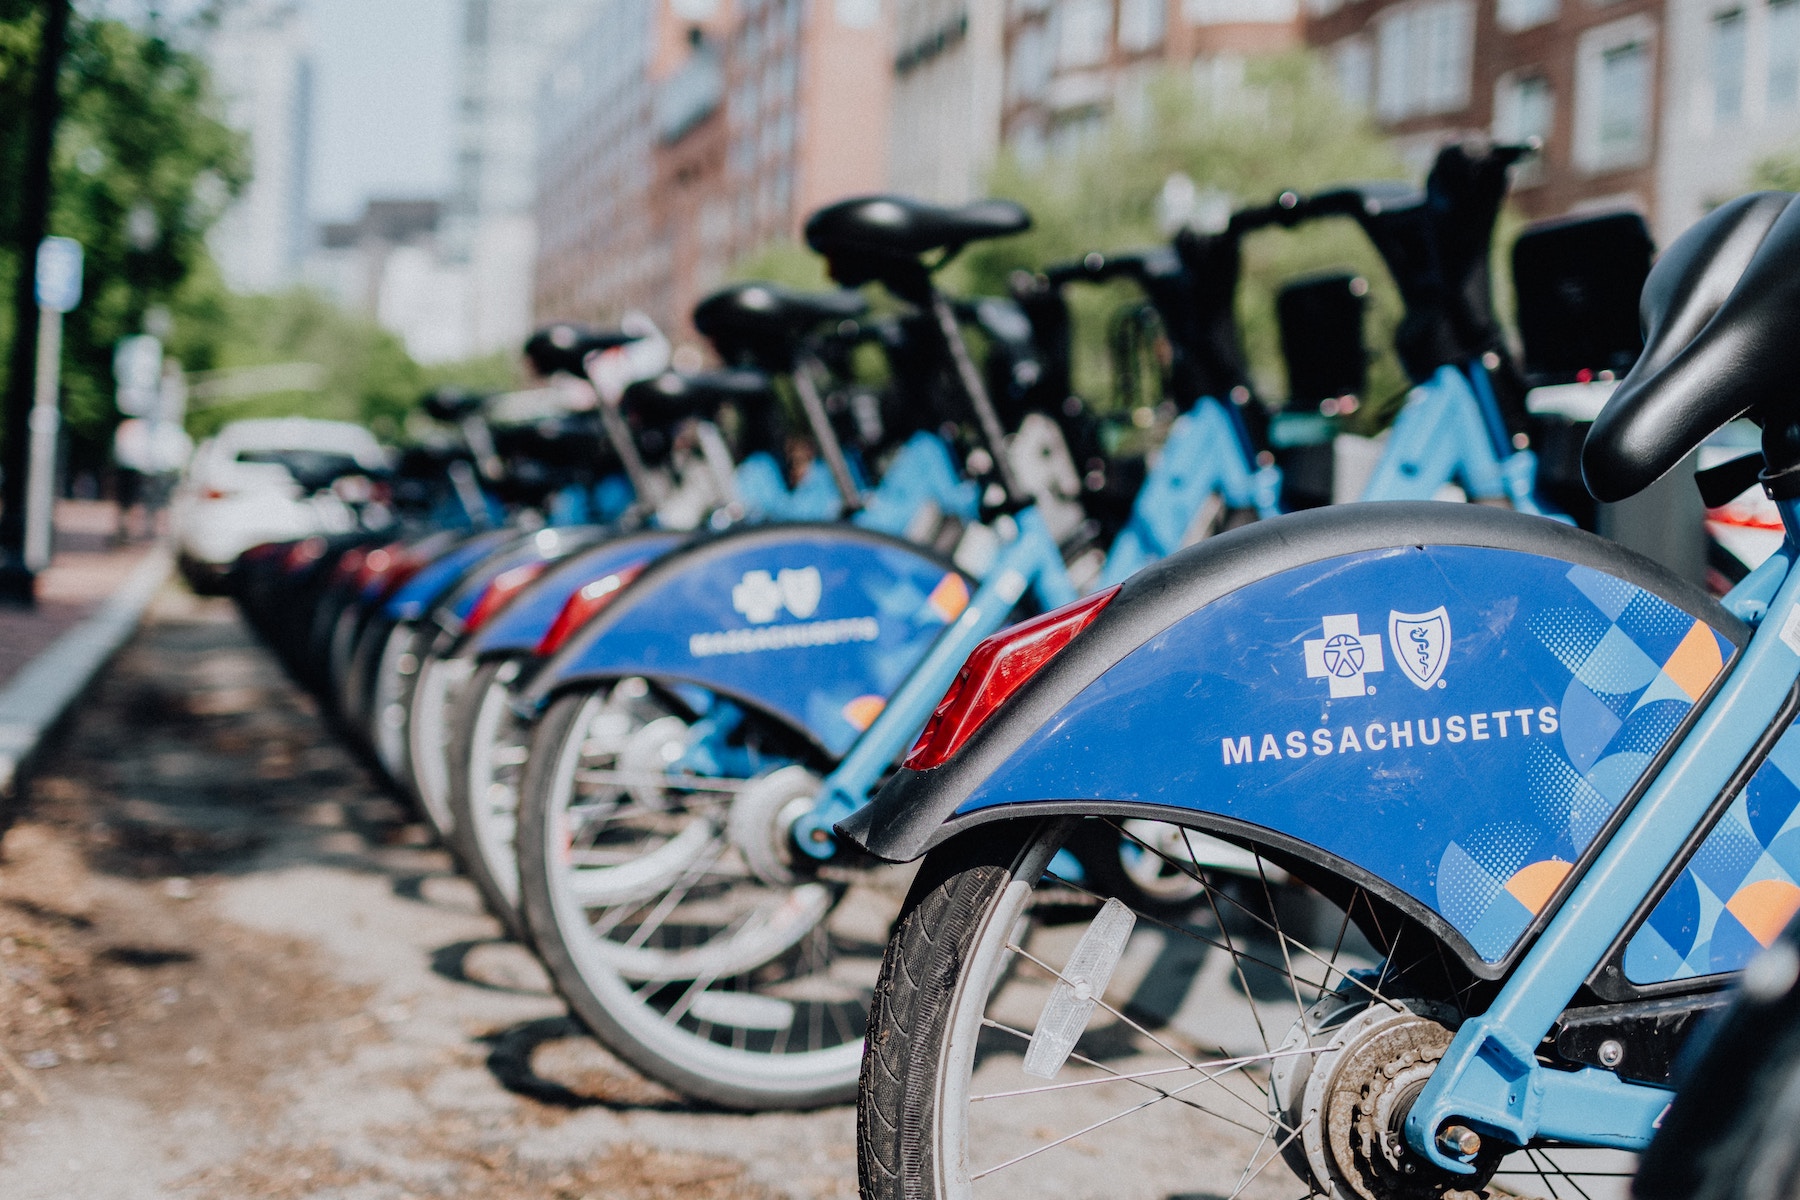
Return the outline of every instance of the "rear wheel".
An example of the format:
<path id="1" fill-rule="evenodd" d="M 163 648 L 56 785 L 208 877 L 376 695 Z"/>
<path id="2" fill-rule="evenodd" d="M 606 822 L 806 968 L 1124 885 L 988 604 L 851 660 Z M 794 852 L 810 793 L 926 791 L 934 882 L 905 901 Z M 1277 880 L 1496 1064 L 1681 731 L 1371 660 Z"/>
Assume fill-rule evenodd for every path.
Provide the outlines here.
<path id="1" fill-rule="evenodd" d="M 451 807 L 449 791 L 452 716 L 476 666 L 468 657 L 441 657 L 422 655 L 405 717 L 406 758 L 409 776 L 424 815 L 441 842 L 454 847 L 456 816 Z"/>
<path id="2" fill-rule="evenodd" d="M 1297 884 L 1274 883 L 1275 867 L 1256 856 L 1253 872 L 1194 869 L 1211 855 L 1200 846 L 1165 855 L 1168 838 L 1136 839 L 1125 823 L 1095 818 L 979 831 L 931 855 L 894 930 L 874 1004 L 859 1101 L 859 1164 L 863 1197 L 1092 1196 L 1336 1197 L 1345 1200 L 1412 1200 L 1518 1192 L 1577 1198 L 1593 1162 L 1562 1163 L 1563 1151 L 1526 1150 L 1501 1162 L 1502 1147 L 1489 1141 L 1473 1177 L 1444 1175 L 1410 1152 L 1396 1132 L 1459 1025 L 1458 988 L 1419 983 L 1441 975 L 1438 944 L 1426 934 L 1401 934 L 1382 962 L 1342 910 Z M 1177 914 L 1164 887 L 1154 905 L 1127 902 L 1096 883 L 1062 878 L 1051 867 L 1073 836 L 1092 838 L 1101 825 L 1190 878 L 1195 902 Z M 1348 908 L 1376 912 L 1367 895 L 1348 887 Z"/>
<path id="3" fill-rule="evenodd" d="M 487 906 L 517 940 L 529 941 L 519 906 L 518 870 L 515 844 L 520 780 L 530 748 L 531 726 L 512 712 L 510 687 L 523 666 L 518 659 L 506 658 L 482 664 L 462 688 L 451 716 L 452 740 L 447 756 L 447 782 L 452 844 L 463 866 L 480 891 Z"/>
<path id="4" fill-rule="evenodd" d="M 652 697 L 619 696 L 627 682 L 565 697 L 553 704 L 538 728 L 526 772 L 518 836 L 521 894 L 532 938 L 573 1011 L 617 1053 L 659 1081 L 701 1099 L 738 1108 L 808 1107 L 847 1100 L 854 1094 L 867 1011 L 888 927 L 904 893 L 907 870 L 812 866 L 799 860 L 785 840 L 786 823 L 817 794 L 818 776 L 792 765 L 748 779 L 694 776 L 677 766 L 703 731 L 670 710 L 657 714 Z"/>
<path id="5" fill-rule="evenodd" d="M 410 770 L 408 751 L 408 730 L 413 700 L 421 666 L 421 655 L 428 636 L 410 621 L 393 624 L 387 632 L 373 660 L 372 676 L 366 685 L 369 696 L 371 745 L 382 768 L 404 791 L 416 795 Z"/>

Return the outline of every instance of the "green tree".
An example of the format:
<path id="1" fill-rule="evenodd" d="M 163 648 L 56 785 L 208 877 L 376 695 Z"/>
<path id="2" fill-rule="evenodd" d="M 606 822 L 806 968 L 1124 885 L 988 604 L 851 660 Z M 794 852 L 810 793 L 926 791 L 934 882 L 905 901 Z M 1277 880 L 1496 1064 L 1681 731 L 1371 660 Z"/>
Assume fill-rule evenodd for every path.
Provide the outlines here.
<path id="1" fill-rule="evenodd" d="M 178 318 L 173 351 L 187 354 L 214 374 L 204 374 L 187 424 L 195 437 L 206 437 L 226 422 L 243 418 L 298 415 L 365 423 L 390 436 L 396 433 L 429 384 L 466 381 L 445 371 L 430 377 L 410 358 L 399 338 L 367 320 L 348 314 L 317 293 L 301 289 L 271 295 L 237 296 L 204 285 L 199 290 L 210 308 L 203 320 Z M 318 387 L 302 390 L 257 392 L 249 395 L 206 396 L 206 384 L 229 380 L 233 372 L 279 364 L 305 364 L 318 368 Z M 191 342 L 182 337 L 183 330 L 199 330 Z"/>
<path id="2" fill-rule="evenodd" d="M 1758 190 L 1766 189 L 1793 192 L 1800 192 L 1800 152 L 1790 150 L 1760 159 L 1752 168 L 1748 184 L 1750 188 Z"/>
<path id="3" fill-rule="evenodd" d="M 113 421 L 111 358 L 118 339 L 143 330 L 146 313 L 160 307 L 176 315 L 181 349 L 203 367 L 214 351 L 203 332 L 224 299 L 204 244 L 205 233 L 249 177 L 243 139 L 223 124 L 204 63 L 172 42 L 156 23 L 145 28 L 77 12 L 72 18 L 61 80 L 63 110 L 55 148 L 50 232 L 80 240 L 86 250 L 85 299 L 65 322 L 64 409 L 71 433 L 92 443 L 105 439 Z M 34 66 L 41 6 L 24 0 L 0 0 L 0 229 L 16 229 L 19 161 L 29 114 L 24 103 Z M 20 267 L 11 239 L 0 252 L 0 285 L 9 289 Z M 11 344 L 10 312 L 0 313 L 0 342 Z"/>
<path id="4" fill-rule="evenodd" d="M 975 245 L 958 265 L 969 287 L 984 293 L 1002 289 L 1010 273 L 1101 251 L 1152 245 L 1167 238 L 1159 224 L 1158 199 L 1166 180 L 1177 172 L 1188 176 L 1202 193 L 1221 193 L 1237 205 L 1266 203 L 1286 188 L 1303 192 L 1349 181 L 1412 175 L 1364 117 L 1344 105 L 1314 56 L 1298 52 L 1250 61 L 1240 84 L 1224 88 L 1204 86 L 1188 73 L 1164 75 L 1149 86 L 1143 106 L 1128 119 L 1115 115 L 1079 149 L 1031 164 L 1013 153 L 1003 157 L 990 178 L 990 194 L 1019 201 L 1033 214 L 1033 229 L 1019 237 Z M 1285 394 L 1273 300 L 1281 284 L 1302 274 L 1329 269 L 1350 269 L 1372 283 L 1367 342 L 1380 351 L 1373 366 L 1369 394 L 1379 400 L 1401 393 L 1405 380 L 1387 347 L 1400 314 L 1398 297 L 1377 254 L 1350 222 L 1325 220 L 1290 231 L 1262 231 L 1246 239 L 1237 306 L 1259 392 L 1277 399 Z M 1077 383 L 1088 395 L 1104 399 L 1112 375 L 1105 347 L 1106 316 L 1132 294 L 1122 285 L 1107 289 L 1078 289 L 1072 297 L 1077 321 Z"/>

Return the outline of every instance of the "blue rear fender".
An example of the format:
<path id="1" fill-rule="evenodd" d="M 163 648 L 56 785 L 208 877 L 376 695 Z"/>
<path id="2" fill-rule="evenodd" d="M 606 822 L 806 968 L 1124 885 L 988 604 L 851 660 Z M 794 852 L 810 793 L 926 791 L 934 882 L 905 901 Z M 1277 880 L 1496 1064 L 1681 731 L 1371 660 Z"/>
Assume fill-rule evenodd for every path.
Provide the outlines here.
<path id="1" fill-rule="evenodd" d="M 1178 819 L 1362 886 L 1431 930 L 1481 978 L 1502 975 L 1556 907 L 1733 663 L 1749 632 L 1710 597 L 1623 548 L 1557 523 L 1488 507 L 1427 503 L 1355 505 L 1281 517 L 1207 540 L 1139 573 L 1067 650 L 1017 692 L 946 764 L 929 771 L 900 770 L 870 805 L 838 826 L 844 836 L 887 860 L 910 860 L 959 830 L 998 819 L 1058 813 Z"/>
<path id="2" fill-rule="evenodd" d="M 529 653 L 538 645 L 571 596 L 580 588 L 627 568 L 643 566 L 691 540 L 691 535 L 667 531 L 647 531 L 615 538 L 573 556 L 548 570 L 475 634 L 464 651 L 482 659 L 504 655 Z"/>
<path id="3" fill-rule="evenodd" d="M 475 569 L 487 558 L 505 548 L 519 537 L 518 530 L 500 529 L 475 534 L 431 560 L 397 588 L 386 600 L 382 615 L 389 621 L 402 622 L 419 620 L 469 572 Z"/>
<path id="4" fill-rule="evenodd" d="M 632 676 L 652 677 L 670 686 L 696 687 L 776 719 L 804 735 L 829 757 L 844 753 L 947 626 L 962 613 L 972 592 L 969 580 L 947 562 L 899 539 L 845 525 L 798 525 L 750 529 L 707 540 L 658 561 L 592 623 L 545 663 L 519 701 L 524 708 L 540 708 L 558 691 L 589 682 Z"/>

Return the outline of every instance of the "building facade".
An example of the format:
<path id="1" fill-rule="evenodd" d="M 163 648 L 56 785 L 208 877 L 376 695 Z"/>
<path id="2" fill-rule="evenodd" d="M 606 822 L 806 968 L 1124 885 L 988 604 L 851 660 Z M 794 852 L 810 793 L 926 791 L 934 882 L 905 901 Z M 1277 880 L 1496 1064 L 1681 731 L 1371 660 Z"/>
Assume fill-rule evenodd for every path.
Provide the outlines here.
<path id="1" fill-rule="evenodd" d="M 210 33 L 203 48 L 224 106 L 226 123 L 246 134 L 254 176 L 222 216 L 209 236 L 209 246 L 227 285 L 237 292 L 270 293 L 295 283 L 310 242 L 307 189 L 313 78 L 306 31 L 299 5 L 293 0 L 251 0 L 223 9 L 218 27 Z"/>
<path id="2" fill-rule="evenodd" d="M 1128 118 L 1143 104 L 1148 84 L 1160 72 L 1179 67 L 1230 85 L 1247 57 L 1289 49 L 1300 42 L 1301 26 L 1298 0 L 1013 0 L 1007 5 L 1004 34 L 1004 87 L 1001 128 L 1004 141 L 1025 158 L 1062 153 L 1097 135 L 1114 115 Z"/>
<path id="3" fill-rule="evenodd" d="M 541 94 L 537 213 L 539 236 L 534 302 L 539 319 L 615 320 L 627 310 L 643 310 L 679 341 L 692 338 L 687 321 L 694 302 L 721 282 L 730 263 L 773 241 L 796 239 L 806 215 L 833 199 L 885 189 L 888 177 L 888 103 L 892 72 L 887 6 L 874 0 L 607 0 L 591 26 L 556 63 Z"/>
<path id="4" fill-rule="evenodd" d="M 889 180 L 894 191 L 944 203 L 962 203 L 978 197 L 999 147 L 1003 97 L 1005 0 L 894 0 Z"/>
<path id="5" fill-rule="evenodd" d="M 316 244 L 305 262 L 304 281 L 346 310 L 363 315 L 400 337 L 412 358 L 427 365 L 467 358 L 468 303 L 471 292 L 468 267 L 443 252 L 443 204 L 434 200 L 369 199 L 357 220 L 320 226 Z"/>
<path id="6" fill-rule="evenodd" d="M 1306 37 L 1328 57 L 1345 98 L 1370 112 L 1381 129 L 1397 137 L 1407 160 L 1423 172 L 1439 144 L 1456 137 L 1488 136 L 1505 143 L 1541 139 L 1542 153 L 1514 173 L 1514 199 L 1531 218 L 1549 217 L 1584 207 L 1633 206 L 1659 225 L 1657 162 L 1665 121 L 1661 82 L 1666 52 L 1660 0 L 1493 0 L 1309 0 Z"/>
<path id="7" fill-rule="evenodd" d="M 567 46 L 601 9 L 600 0 L 463 0 L 460 73 L 458 78 L 455 183 L 445 214 L 442 249 L 449 262 L 464 267 L 468 282 L 463 333 L 467 354 L 517 348 L 529 332 L 532 309 L 532 264 L 536 255 L 535 186 L 538 157 L 538 96 L 556 48 Z"/>
<path id="8" fill-rule="evenodd" d="M 1758 160 L 1772 156 L 1800 157 L 1800 1 L 1785 0 L 1672 0 L 1666 11 L 1668 47 L 1661 144 L 1656 176 L 1658 226 L 1671 232 L 1684 228 L 1713 206 L 1746 190 Z"/>

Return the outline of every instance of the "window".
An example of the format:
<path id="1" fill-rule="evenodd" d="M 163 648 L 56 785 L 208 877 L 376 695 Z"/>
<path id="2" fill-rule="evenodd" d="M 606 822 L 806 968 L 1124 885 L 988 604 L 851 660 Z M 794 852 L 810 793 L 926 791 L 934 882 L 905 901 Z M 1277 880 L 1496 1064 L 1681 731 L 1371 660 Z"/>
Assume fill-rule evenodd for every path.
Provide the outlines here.
<path id="1" fill-rule="evenodd" d="M 1630 161 L 1640 149 L 1647 135 L 1646 115 L 1649 92 L 1649 53 L 1645 43 L 1635 42 L 1604 51 L 1602 62 L 1602 89 L 1598 140 L 1602 157 L 1609 160 Z"/>
<path id="2" fill-rule="evenodd" d="M 1551 132 L 1554 111 L 1550 84 L 1544 76 L 1536 74 L 1516 74 L 1503 77 L 1496 88 L 1494 135 L 1496 141 L 1507 143 L 1522 143 L 1534 138 L 1547 140 Z"/>
<path id="3" fill-rule="evenodd" d="M 1713 114 L 1715 122 L 1727 123 L 1736 121 L 1742 116 L 1746 49 L 1746 18 L 1742 9 L 1717 14 L 1713 17 L 1711 34 Z"/>
<path id="4" fill-rule="evenodd" d="M 1578 167 L 1593 172 L 1637 166 L 1647 161 L 1650 149 L 1653 23 L 1646 17 L 1634 15 L 1584 33 L 1578 46 L 1574 158 Z"/>
<path id="5" fill-rule="evenodd" d="M 1063 68 L 1077 68 L 1096 65 L 1105 61 L 1108 53 L 1112 21 L 1112 0 L 1064 0 L 1053 15 L 1056 32 L 1056 65 Z"/>
<path id="6" fill-rule="evenodd" d="M 1144 52 L 1160 46 L 1164 40 L 1167 11 L 1165 0 L 1121 0 L 1119 19 L 1118 40 L 1121 48 L 1129 52 Z"/>
<path id="7" fill-rule="evenodd" d="M 1378 75 L 1376 81 L 1376 111 L 1383 120 L 1393 121 L 1421 115 L 1456 111 L 1468 106 L 1473 36 L 1473 10 L 1470 0 L 1432 0 L 1426 3 L 1388 9 L 1378 17 Z"/>
<path id="8" fill-rule="evenodd" d="M 1365 111 L 1371 106 L 1373 87 L 1374 53 L 1367 40 L 1360 37 L 1349 37 L 1332 46 L 1330 56 L 1337 86 L 1340 94 L 1346 104 L 1360 111 Z"/>
<path id="9" fill-rule="evenodd" d="M 1554 100 L 1549 82 L 1544 76 L 1533 73 L 1517 72 L 1502 76 L 1496 85 L 1492 136 L 1499 143 L 1525 143 L 1537 138 L 1542 144 L 1549 142 L 1554 120 Z M 1534 156 L 1515 169 L 1514 181 L 1516 186 L 1529 186 L 1542 178 L 1542 158 Z"/>
<path id="10" fill-rule="evenodd" d="M 1501 29 L 1508 31 L 1517 31 L 1533 27 L 1555 19 L 1559 10 L 1559 0 L 1498 0 L 1496 11 L 1496 20 Z"/>
<path id="11" fill-rule="evenodd" d="M 1769 5 L 1767 34 L 1768 50 L 1767 100 L 1770 110 L 1789 111 L 1800 105 L 1800 0 L 1780 0 Z"/>
<path id="12" fill-rule="evenodd" d="M 1049 34 L 1046 26 L 1040 23 L 1029 25 L 1020 30 L 1013 43 L 1008 73 L 1008 90 L 1010 97 L 1016 100 L 1032 100 L 1041 98 L 1047 89 L 1051 72 Z"/>

